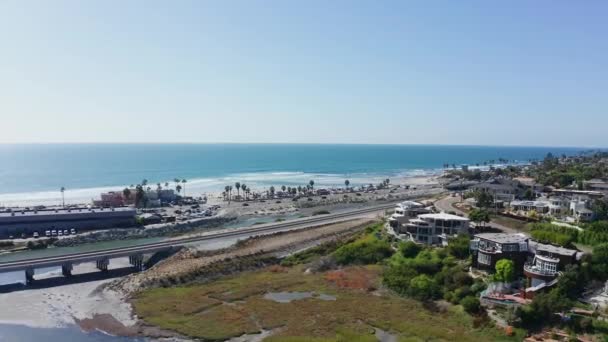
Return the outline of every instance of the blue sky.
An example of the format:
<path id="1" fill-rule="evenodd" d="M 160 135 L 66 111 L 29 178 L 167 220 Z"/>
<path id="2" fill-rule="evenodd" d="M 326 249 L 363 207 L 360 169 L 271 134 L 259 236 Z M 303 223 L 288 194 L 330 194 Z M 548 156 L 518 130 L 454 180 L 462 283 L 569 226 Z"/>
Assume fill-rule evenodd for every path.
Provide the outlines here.
<path id="1" fill-rule="evenodd" d="M 602 1 L 269 1 L 25 1 L 7 0 L 0 2 L 0 116 L 2 123 L 0 142 L 250 142 L 355 143 L 607 146 L 608 106 L 608 2 Z"/>

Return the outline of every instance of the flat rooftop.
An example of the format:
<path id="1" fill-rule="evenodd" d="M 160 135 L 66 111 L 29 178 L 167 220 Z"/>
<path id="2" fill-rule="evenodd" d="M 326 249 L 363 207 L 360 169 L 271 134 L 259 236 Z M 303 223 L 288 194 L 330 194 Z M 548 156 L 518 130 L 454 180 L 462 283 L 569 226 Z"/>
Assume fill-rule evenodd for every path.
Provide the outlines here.
<path id="1" fill-rule="evenodd" d="M 418 218 L 427 219 L 451 220 L 462 221 L 469 221 L 469 219 L 464 217 L 459 216 L 445 213 L 441 212 L 443 213 L 435 213 L 418 215 Z"/>
<path id="2" fill-rule="evenodd" d="M 530 249 L 537 251 L 541 251 L 548 252 L 554 254 L 567 256 L 571 256 L 575 255 L 579 251 L 575 250 L 553 245 L 540 243 L 536 241 L 532 241 L 529 241 L 529 245 Z"/>
<path id="3" fill-rule="evenodd" d="M 101 208 L 94 207 L 88 208 L 87 206 L 83 208 L 76 208 L 54 209 L 30 210 L 18 210 L 6 211 L 0 212 L 0 218 L 13 217 L 23 217 L 40 216 L 71 215 L 82 214 L 112 212 L 135 212 L 135 209 L 130 207 Z"/>
<path id="4" fill-rule="evenodd" d="M 481 239 L 487 240 L 501 244 L 517 244 L 525 242 L 529 239 L 526 235 L 519 233 L 514 234 L 500 233 L 482 233 L 474 236 Z"/>
<path id="5" fill-rule="evenodd" d="M 550 205 L 550 203 L 545 201 L 521 201 L 517 200 L 511 202 L 511 206 L 516 205 L 530 206 L 534 206 L 538 207 L 540 206 L 545 207 Z"/>

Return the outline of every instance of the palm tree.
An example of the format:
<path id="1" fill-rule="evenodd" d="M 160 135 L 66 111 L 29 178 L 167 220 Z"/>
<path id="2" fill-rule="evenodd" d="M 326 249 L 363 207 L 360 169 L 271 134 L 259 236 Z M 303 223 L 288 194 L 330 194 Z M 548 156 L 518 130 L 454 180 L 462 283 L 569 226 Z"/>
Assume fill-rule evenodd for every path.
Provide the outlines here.
<path id="1" fill-rule="evenodd" d="M 169 186 L 169 182 L 165 182 L 165 188 L 168 188 Z"/>
<path id="2" fill-rule="evenodd" d="M 240 190 L 241 186 L 240 182 L 236 182 L 235 185 L 236 190 L 237 188 L 237 196 L 240 196 Z"/>
<path id="3" fill-rule="evenodd" d="M 302 186 L 298 186 L 297 189 L 298 193 L 301 193 L 303 189 Z"/>
<path id="4" fill-rule="evenodd" d="M 286 186 L 284 185 L 283 184 L 281 188 L 284 193 L 286 190 Z"/>
<path id="5" fill-rule="evenodd" d="M 229 193 L 230 188 L 229 186 L 225 186 L 224 190 L 226 191 L 224 193 L 226 197 Z"/>
<path id="6" fill-rule="evenodd" d="M 174 180 L 173 180 L 176 185 L 176 189 L 178 184 L 179 186 L 180 180 L 179 178 L 178 178 L 174 178 Z"/>
<path id="7" fill-rule="evenodd" d="M 312 190 L 313 188 L 314 190 L 314 184 L 315 184 L 314 180 L 310 180 L 309 183 L 309 184 Z"/>
<path id="8" fill-rule="evenodd" d="M 159 194 L 162 189 L 161 183 L 157 183 L 157 191 Z"/>
<path id="9" fill-rule="evenodd" d="M 138 207 L 142 206 L 142 204 L 145 204 L 145 194 L 142 185 L 137 185 L 136 187 L 135 202 L 135 206 Z"/>
<path id="10" fill-rule="evenodd" d="M 186 195 L 186 185 L 187 181 L 186 179 L 182 179 L 181 182 L 183 187 L 184 193 L 184 198 Z"/>
<path id="11" fill-rule="evenodd" d="M 180 193 L 182 189 L 181 185 L 178 184 L 176 187 L 176 192 L 177 190 L 178 194 Z"/>
<path id="12" fill-rule="evenodd" d="M 143 179 L 141 183 L 142 186 L 146 186 L 148 184 L 148 180 L 147 179 Z"/>
<path id="13" fill-rule="evenodd" d="M 350 181 L 348 179 L 344 181 L 344 183 L 347 190 L 350 184 Z"/>
<path id="14" fill-rule="evenodd" d="M 275 189 L 273 185 L 272 187 L 271 185 L 270 190 L 271 197 L 274 197 Z"/>
<path id="15" fill-rule="evenodd" d="M 233 188 L 230 184 L 229 189 L 229 203 L 231 199 L 231 193 Z"/>
<path id="16" fill-rule="evenodd" d="M 124 190 L 123 188 L 123 196 L 126 198 L 124 199 L 129 199 L 131 194 L 131 190 L 129 188 L 125 188 Z"/>
<path id="17" fill-rule="evenodd" d="M 65 200 L 64 193 L 66 189 L 64 188 L 66 187 L 61 187 L 60 190 L 62 197 L 62 206 L 65 207 Z"/>

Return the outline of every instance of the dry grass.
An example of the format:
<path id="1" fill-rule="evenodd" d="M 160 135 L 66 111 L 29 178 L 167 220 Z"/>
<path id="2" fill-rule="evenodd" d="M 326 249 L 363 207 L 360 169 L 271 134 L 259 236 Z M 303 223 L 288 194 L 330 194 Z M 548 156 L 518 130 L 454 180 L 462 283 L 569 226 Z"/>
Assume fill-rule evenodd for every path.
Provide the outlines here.
<path id="1" fill-rule="evenodd" d="M 498 329 L 480 330 L 474 328 L 473 319 L 457 307 L 452 307 L 446 312 L 434 312 L 427 309 L 419 302 L 391 294 L 372 294 L 367 291 L 379 283 L 380 266 L 350 268 L 337 272 L 315 274 L 305 273 L 303 265 L 279 270 L 275 267 L 259 271 L 249 272 L 201 285 L 186 287 L 153 289 L 140 294 L 133 302 L 137 314 L 146 322 L 193 337 L 207 339 L 224 339 L 266 329 L 280 328 L 267 341 L 374 341 L 373 327 L 397 333 L 403 341 L 431 340 L 436 341 L 483 341 L 508 340 Z M 320 294 L 328 294 L 336 297 L 335 301 L 322 300 L 316 296 L 287 303 L 281 303 L 263 298 L 265 293 L 280 291 L 310 291 Z"/>

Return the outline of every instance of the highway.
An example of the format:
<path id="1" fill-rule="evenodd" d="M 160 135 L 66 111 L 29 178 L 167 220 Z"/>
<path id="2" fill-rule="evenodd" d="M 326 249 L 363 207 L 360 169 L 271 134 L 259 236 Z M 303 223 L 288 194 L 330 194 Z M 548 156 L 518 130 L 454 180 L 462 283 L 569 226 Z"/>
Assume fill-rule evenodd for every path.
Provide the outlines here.
<path id="1" fill-rule="evenodd" d="M 0 263 L 0 273 L 46 267 L 61 266 L 67 263 L 74 264 L 135 255 L 148 254 L 198 242 L 221 239 L 245 237 L 319 226 L 349 220 L 394 208 L 396 203 L 391 203 L 350 211 L 298 219 L 277 223 L 266 224 L 248 228 L 243 228 L 227 231 L 216 232 L 203 235 L 140 245 L 69 254 L 42 258 L 36 258 Z"/>

